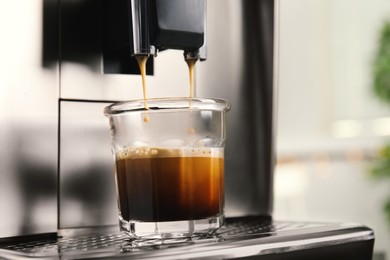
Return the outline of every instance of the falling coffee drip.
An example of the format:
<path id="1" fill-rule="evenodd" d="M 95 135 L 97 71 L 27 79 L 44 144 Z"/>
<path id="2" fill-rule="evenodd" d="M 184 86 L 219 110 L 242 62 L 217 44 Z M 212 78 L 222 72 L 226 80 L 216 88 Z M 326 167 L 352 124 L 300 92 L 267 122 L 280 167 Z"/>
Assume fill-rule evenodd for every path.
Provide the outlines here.
<path id="1" fill-rule="evenodd" d="M 195 68 L 195 64 L 197 60 L 198 59 L 186 59 L 186 61 L 188 65 L 189 71 L 190 89 L 190 93 L 189 97 L 192 98 L 194 97 L 194 78 Z"/>
<path id="2" fill-rule="evenodd" d="M 195 87 L 194 81 L 195 77 L 194 78 L 195 70 L 195 66 L 197 59 L 185 58 L 187 65 L 188 63 L 189 73 L 190 93 L 189 97 L 192 98 L 194 97 Z M 193 135 L 197 132 L 196 131 L 194 127 L 190 127 L 188 130 L 189 135 Z M 192 107 L 192 102 L 193 101 L 189 100 L 189 106 Z"/>
<path id="3" fill-rule="evenodd" d="M 145 110 L 149 109 L 147 102 L 147 98 L 146 75 L 146 64 L 149 57 L 148 55 L 137 55 L 135 57 L 138 63 L 142 79 L 144 106 Z M 189 58 L 185 60 L 188 65 L 189 71 L 189 76 L 190 90 L 189 97 L 193 99 L 195 91 L 194 86 L 194 82 L 195 66 L 197 59 L 196 59 Z M 145 112 L 144 121 L 144 122 L 148 122 L 150 121 L 150 117 Z M 190 102 L 190 107 L 191 105 L 191 100 Z"/>
<path id="4" fill-rule="evenodd" d="M 137 60 L 141 74 L 142 80 L 143 93 L 144 101 L 144 107 L 147 111 L 149 109 L 147 104 L 146 85 L 146 64 L 149 56 L 147 55 L 138 55 L 140 56 L 135 56 L 135 57 Z M 144 120 L 144 122 L 148 122 L 150 121 L 150 117 L 145 113 Z"/>

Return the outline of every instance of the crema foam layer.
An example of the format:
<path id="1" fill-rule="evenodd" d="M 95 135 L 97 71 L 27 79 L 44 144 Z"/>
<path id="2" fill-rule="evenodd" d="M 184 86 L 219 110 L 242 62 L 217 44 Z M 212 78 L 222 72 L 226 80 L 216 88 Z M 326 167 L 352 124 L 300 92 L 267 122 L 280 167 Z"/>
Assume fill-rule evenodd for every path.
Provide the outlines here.
<path id="1" fill-rule="evenodd" d="M 224 157 L 223 148 L 205 147 L 194 147 L 172 148 L 148 147 L 126 147 L 116 153 L 116 159 L 118 160 L 136 158 L 159 158 L 182 157 L 207 157 L 222 158 Z"/>

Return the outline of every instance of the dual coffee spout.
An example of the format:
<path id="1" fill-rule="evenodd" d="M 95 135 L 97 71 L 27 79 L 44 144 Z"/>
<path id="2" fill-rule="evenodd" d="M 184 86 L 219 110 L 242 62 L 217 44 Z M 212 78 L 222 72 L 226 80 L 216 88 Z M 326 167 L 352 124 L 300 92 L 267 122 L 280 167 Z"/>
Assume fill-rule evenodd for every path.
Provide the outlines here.
<path id="1" fill-rule="evenodd" d="M 131 56 L 138 56 L 149 55 L 156 56 L 158 52 L 167 49 L 174 49 L 183 50 L 185 59 L 206 60 L 206 36 L 205 32 L 206 22 L 206 0 L 127 0 L 130 22 L 130 43 L 129 45 Z"/>

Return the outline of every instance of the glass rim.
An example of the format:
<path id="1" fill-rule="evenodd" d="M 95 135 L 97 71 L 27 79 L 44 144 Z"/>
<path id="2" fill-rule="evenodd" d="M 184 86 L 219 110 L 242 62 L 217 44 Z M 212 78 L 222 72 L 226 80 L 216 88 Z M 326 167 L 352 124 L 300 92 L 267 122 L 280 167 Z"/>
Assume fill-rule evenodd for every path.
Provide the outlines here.
<path id="1" fill-rule="evenodd" d="M 139 99 L 126 101 L 117 102 L 105 107 L 104 112 L 105 116 L 109 116 L 121 114 L 129 112 L 140 112 L 144 111 L 153 113 L 154 112 L 170 111 L 191 110 L 201 110 L 224 111 L 229 111 L 231 107 L 230 102 L 224 99 L 216 98 L 202 98 L 196 97 L 192 98 L 188 97 L 168 97 L 164 98 Z"/>

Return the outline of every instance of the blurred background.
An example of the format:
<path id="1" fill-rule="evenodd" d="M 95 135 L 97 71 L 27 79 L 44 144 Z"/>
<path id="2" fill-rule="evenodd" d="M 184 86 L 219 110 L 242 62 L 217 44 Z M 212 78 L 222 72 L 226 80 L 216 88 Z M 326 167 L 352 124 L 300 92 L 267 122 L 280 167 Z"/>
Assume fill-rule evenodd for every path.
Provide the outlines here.
<path id="1" fill-rule="evenodd" d="M 363 0 L 281 0 L 280 8 L 280 41 L 278 75 L 278 109 L 276 146 L 277 154 L 277 165 L 275 175 L 275 194 L 274 215 L 275 219 L 356 222 L 363 223 L 374 229 L 376 235 L 375 248 L 376 259 L 390 259 L 390 219 L 386 210 L 390 196 L 390 164 L 386 159 L 386 145 L 390 144 L 390 102 L 386 101 L 386 87 L 390 88 L 389 76 L 390 72 L 390 41 L 388 25 L 390 21 L 390 2 L 385 0 L 367 1 Z M 374 90 L 383 88 L 380 99 Z"/>

